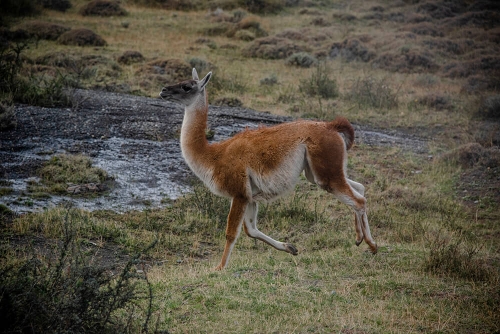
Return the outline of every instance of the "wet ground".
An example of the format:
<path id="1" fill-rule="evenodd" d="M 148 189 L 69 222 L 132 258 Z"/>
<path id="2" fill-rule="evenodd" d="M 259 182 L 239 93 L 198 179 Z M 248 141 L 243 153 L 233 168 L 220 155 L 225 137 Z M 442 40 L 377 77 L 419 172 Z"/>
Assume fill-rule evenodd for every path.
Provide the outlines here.
<path id="1" fill-rule="evenodd" d="M 157 99 L 97 91 L 78 90 L 74 94 L 72 108 L 48 108 L 20 105 L 16 106 L 17 128 L 0 133 L 0 181 L 10 184 L 15 192 L 0 198 L 0 203 L 19 213 L 37 210 L 66 202 L 90 210 L 109 209 L 121 212 L 129 210 L 160 206 L 188 191 L 192 175 L 182 158 L 179 143 L 179 137 L 184 108 L 170 102 Z M 115 180 L 113 188 L 103 196 L 95 198 L 80 198 L 69 196 L 53 196 L 49 198 L 34 199 L 25 194 L 28 180 L 36 180 L 36 171 L 45 160 L 58 153 L 85 154 L 93 157 L 94 165 L 105 169 Z M 210 106 L 209 127 L 215 133 L 211 141 L 223 140 L 246 128 L 254 128 L 260 125 L 271 125 L 292 119 L 248 109 Z M 383 146 L 390 145 L 420 153 L 427 152 L 427 144 L 425 140 L 395 131 L 383 132 L 355 125 L 357 143 Z"/>

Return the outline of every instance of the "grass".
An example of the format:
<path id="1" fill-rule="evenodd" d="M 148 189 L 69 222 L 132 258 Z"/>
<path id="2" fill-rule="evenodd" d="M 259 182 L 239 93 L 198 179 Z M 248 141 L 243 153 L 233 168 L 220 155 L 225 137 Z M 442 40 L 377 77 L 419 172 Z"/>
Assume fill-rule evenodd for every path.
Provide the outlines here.
<path id="1" fill-rule="evenodd" d="M 46 162 L 37 172 L 40 178 L 40 182 L 32 180 L 28 184 L 28 190 L 32 196 L 36 197 L 51 196 L 48 194 L 82 194 L 90 192 L 100 192 L 107 189 L 107 184 L 112 178 L 108 176 L 106 171 L 97 167 L 93 167 L 91 158 L 81 155 L 59 154 L 61 155 L 55 155 Z"/>
<path id="2" fill-rule="evenodd" d="M 57 78 L 76 80 L 76 87 L 111 87 L 125 82 L 133 93 L 154 97 L 170 77 L 151 77 L 144 69 L 150 61 L 174 59 L 198 68 L 201 75 L 213 70 L 209 100 L 238 97 L 244 106 L 283 115 L 329 119 L 341 114 L 356 123 L 390 130 L 397 128 L 430 138 L 430 152 L 422 156 L 393 147 L 354 146 L 348 164 L 350 177 L 366 186 L 370 225 L 381 250 L 373 257 L 365 244 L 354 246 L 353 214 L 349 209 L 302 179 L 294 192 L 276 202 L 259 207 L 259 228 L 274 238 L 296 244 L 300 253 L 295 258 L 241 235 L 226 271 L 213 272 L 222 252 L 229 201 L 213 196 L 201 185 L 166 208 L 119 214 L 106 211 L 89 212 L 61 207 L 11 218 L 2 227 L 2 246 L 9 251 L 0 260 L 2 268 L 30 257 L 15 240 L 64 240 L 66 220 L 71 220 L 75 241 L 98 247 L 90 255 L 112 249 L 109 259 L 116 261 L 121 255 L 131 256 L 153 244 L 143 266 L 154 297 L 152 318 L 157 319 L 158 331 L 216 333 L 258 333 L 281 332 L 317 333 L 460 332 L 488 333 L 500 331 L 500 280 L 499 212 L 495 192 L 480 188 L 497 185 L 498 167 L 494 163 L 495 148 L 480 152 L 471 145 L 464 155 L 456 155 L 456 148 L 473 140 L 479 121 L 498 118 L 498 96 L 489 91 L 463 93 L 468 78 L 450 75 L 445 68 L 447 61 L 468 63 L 477 48 L 484 55 L 495 49 L 483 41 L 489 32 L 473 27 L 464 28 L 477 45 L 452 56 L 426 48 L 462 38 L 462 30 L 439 26 L 444 37 L 417 36 L 408 39 L 406 23 L 394 21 L 390 17 L 409 19 L 419 4 L 393 8 L 387 3 L 353 1 L 348 7 L 328 1 L 313 1 L 315 8 L 286 7 L 276 15 L 263 15 L 250 19 L 271 37 L 284 32 L 308 52 L 291 57 L 294 65 L 319 63 L 312 67 L 288 65 L 286 56 L 274 60 L 244 57 L 241 51 L 251 43 L 226 32 L 217 34 L 215 28 L 222 29 L 217 17 L 204 11 L 175 11 L 143 6 L 150 1 L 122 2 L 127 17 L 83 17 L 77 13 L 86 1 L 75 0 L 66 12 L 44 11 L 36 19 L 72 28 L 81 27 L 92 29 L 106 40 L 108 46 L 97 48 L 64 46 L 54 41 L 40 40 L 29 48 L 3 51 L 18 57 L 20 53 L 39 64 L 19 63 L 22 57 L 0 58 L 3 74 L 2 87 L 10 85 L 18 74 L 40 85 L 41 97 L 56 96 L 65 83 Z M 103 172 L 91 172 L 92 180 L 69 181 L 66 176 L 76 174 L 55 161 L 49 167 L 46 187 L 64 188 L 66 182 L 102 182 Z M 119 65 L 114 61 L 127 50 L 139 51 L 146 60 Z M 333 44 L 346 40 L 341 57 L 325 60 Z M 382 4 L 385 8 L 377 24 L 363 17 Z M 317 13 L 329 27 L 310 25 Z M 472 168 L 461 161 L 482 153 Z M 141 309 L 147 309 L 151 300 L 145 299 L 135 303 Z M 375 53 L 375 58 L 366 62 L 362 58 L 366 50 Z M 145 319 L 143 314 L 133 322 L 138 330 Z M 1 207 L 1 217 L 12 216 L 8 208 Z M 441 107 L 435 97 L 446 97 L 445 107 Z M 14 23 L 20 25 L 36 18 L 26 17 Z M 76 165 L 91 167 L 82 157 Z M 127 320 L 128 314 L 118 314 L 117 320 Z M 0 192 L 7 193 L 10 185 L 2 185 Z M 489 82 L 483 71 L 476 75 Z M 64 59 L 49 54 L 60 51 Z M 42 69 L 58 76 L 46 77 Z M 238 9 L 231 17 L 244 14 Z M 86 68 L 89 59 L 96 60 Z"/>
<path id="3" fill-rule="evenodd" d="M 277 251 L 262 243 L 241 235 L 227 269 L 221 273 L 212 271 L 220 258 L 224 242 L 225 219 L 229 208 L 229 201 L 211 194 L 202 186 L 196 186 L 194 192 L 174 202 L 171 207 L 119 214 L 111 212 L 89 212 L 73 209 L 58 208 L 16 218 L 11 228 L 12 233 L 21 236 L 42 236 L 48 240 L 60 239 L 64 233 L 64 217 L 72 220 L 76 240 L 99 245 L 104 249 L 117 246 L 126 254 L 132 254 L 159 240 L 149 252 L 148 280 L 152 284 L 158 328 L 174 332 L 267 332 L 271 331 L 328 333 L 345 331 L 394 332 L 454 332 L 458 331 L 487 332 L 498 330 L 498 315 L 499 245 L 491 236 L 498 232 L 496 224 L 488 219 L 488 209 L 484 208 L 474 216 L 454 196 L 450 185 L 457 174 L 455 167 L 447 162 L 423 164 L 426 158 L 395 149 L 358 146 L 352 152 L 349 166 L 351 177 L 367 185 L 370 226 L 381 249 L 375 257 L 369 253 L 366 244 L 355 247 L 352 211 L 302 179 L 293 193 L 274 203 L 261 206 L 259 214 L 259 228 L 275 238 L 293 243 L 300 249 L 297 258 Z"/>

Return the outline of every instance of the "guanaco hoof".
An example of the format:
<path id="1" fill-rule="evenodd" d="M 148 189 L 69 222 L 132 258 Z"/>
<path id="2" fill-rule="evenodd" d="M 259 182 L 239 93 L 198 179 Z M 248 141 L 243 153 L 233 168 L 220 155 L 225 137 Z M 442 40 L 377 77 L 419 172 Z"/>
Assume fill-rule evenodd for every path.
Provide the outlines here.
<path id="1" fill-rule="evenodd" d="M 362 242 L 362 240 L 358 241 L 355 242 L 356 246 L 359 246 Z"/>
<path id="2" fill-rule="evenodd" d="M 298 251 L 294 245 L 286 243 L 286 244 L 283 245 L 286 247 L 286 251 L 292 254 L 293 255 L 297 255 L 298 253 Z"/>
<path id="3" fill-rule="evenodd" d="M 377 254 L 378 248 L 379 247 L 375 244 L 374 246 L 370 246 L 370 251 L 371 249 L 372 254 L 375 254 L 373 255 Z"/>

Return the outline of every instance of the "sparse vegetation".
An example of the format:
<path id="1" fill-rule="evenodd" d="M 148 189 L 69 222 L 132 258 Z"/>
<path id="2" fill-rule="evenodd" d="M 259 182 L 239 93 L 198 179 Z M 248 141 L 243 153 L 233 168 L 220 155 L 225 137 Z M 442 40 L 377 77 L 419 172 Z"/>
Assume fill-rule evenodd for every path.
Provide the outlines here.
<path id="1" fill-rule="evenodd" d="M 338 97 L 339 93 L 338 88 L 336 81 L 332 76 L 329 66 L 325 63 L 318 63 L 315 68 L 311 75 L 308 79 L 300 80 L 299 91 L 308 96 L 318 96 L 322 98 L 329 99 L 333 98 Z"/>
<path id="2" fill-rule="evenodd" d="M 346 94 L 346 98 L 351 101 L 356 103 L 360 107 L 369 107 L 381 109 L 391 109 L 398 106 L 398 100 L 397 91 L 390 87 L 389 83 L 387 82 L 387 78 L 378 79 L 371 77 L 366 77 L 364 78 L 358 78 L 353 84 L 349 92 Z"/>

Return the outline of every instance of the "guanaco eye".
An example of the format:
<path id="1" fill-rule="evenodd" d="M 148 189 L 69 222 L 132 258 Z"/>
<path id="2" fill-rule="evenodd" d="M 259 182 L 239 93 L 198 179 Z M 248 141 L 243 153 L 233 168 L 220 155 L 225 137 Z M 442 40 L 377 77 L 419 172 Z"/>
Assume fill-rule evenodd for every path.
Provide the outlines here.
<path id="1" fill-rule="evenodd" d="M 185 92 L 189 92 L 192 88 L 190 86 L 186 85 L 182 85 L 181 87 Z"/>

